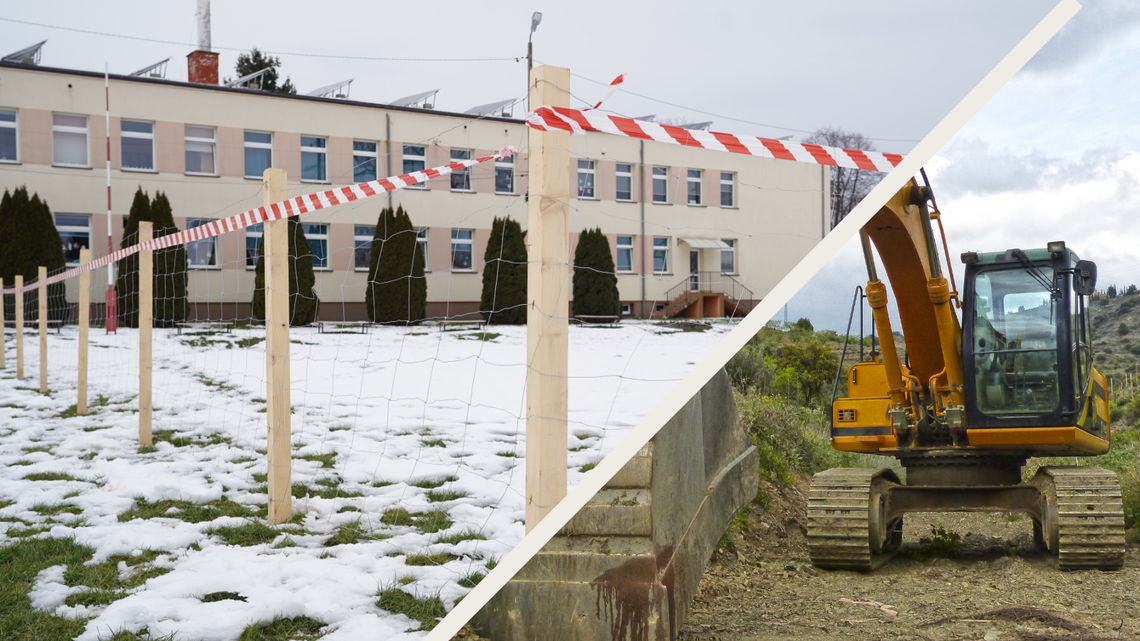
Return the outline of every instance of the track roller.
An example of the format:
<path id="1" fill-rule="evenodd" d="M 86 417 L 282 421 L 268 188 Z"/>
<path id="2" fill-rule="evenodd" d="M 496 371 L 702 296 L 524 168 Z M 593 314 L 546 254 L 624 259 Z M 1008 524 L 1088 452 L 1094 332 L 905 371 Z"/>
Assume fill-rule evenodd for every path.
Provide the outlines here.
<path id="1" fill-rule="evenodd" d="M 888 488 L 899 483 L 898 478 L 891 469 L 843 468 L 820 472 L 812 478 L 808 499 L 808 542 L 809 554 L 813 564 L 820 568 L 868 571 L 876 569 L 892 557 L 900 546 L 902 537 L 902 517 L 886 524 L 884 494 Z"/>
<path id="2" fill-rule="evenodd" d="M 1044 503 L 1041 522 L 1034 522 L 1034 535 L 1038 548 L 1057 555 L 1060 569 L 1066 570 L 1083 569 L 1115 570 L 1122 567 L 1125 556 L 1125 522 L 1119 480 L 1115 473 L 1094 466 L 1052 466 L 1040 468 L 1031 483 L 1039 488 Z"/>

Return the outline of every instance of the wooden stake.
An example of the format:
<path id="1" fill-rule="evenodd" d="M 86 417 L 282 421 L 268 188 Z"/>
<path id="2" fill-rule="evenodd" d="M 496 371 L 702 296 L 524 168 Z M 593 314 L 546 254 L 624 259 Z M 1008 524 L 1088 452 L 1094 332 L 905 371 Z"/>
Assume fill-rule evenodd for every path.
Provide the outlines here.
<path id="1" fill-rule="evenodd" d="M 87 411 L 88 340 L 89 319 L 90 303 L 90 272 L 82 272 L 79 277 L 78 325 L 79 333 L 78 341 L 77 386 L 77 415 L 85 415 Z M 80 266 L 90 261 L 90 249 L 80 249 L 79 260 Z"/>
<path id="2" fill-rule="evenodd" d="M 268 468 L 268 522 L 272 525 L 288 522 L 292 517 L 291 496 L 291 428 L 289 335 L 288 219 L 265 221 L 262 241 L 264 248 L 264 292 L 266 324 L 267 412 L 268 436 L 267 448 Z M 263 204 L 268 205 L 285 199 L 287 191 L 287 175 L 284 169 L 269 168 L 263 172 Z"/>
<path id="3" fill-rule="evenodd" d="M 17 358 L 17 366 L 16 368 L 17 380 L 23 380 L 24 376 L 24 296 L 22 292 L 15 295 L 16 348 Z M 23 275 L 15 275 L 15 287 L 18 289 L 23 287 Z"/>
<path id="4" fill-rule="evenodd" d="M 47 372 L 47 333 L 48 305 L 47 286 L 40 286 L 37 291 L 38 313 L 39 353 L 39 374 L 40 392 L 44 394 L 48 393 Z M 47 266 L 38 266 L 38 282 L 43 283 L 47 278 Z"/>
<path id="5" fill-rule="evenodd" d="M 153 250 L 143 250 L 139 252 L 138 295 L 139 374 L 139 444 L 148 446 L 152 444 L 152 365 L 153 273 Z M 153 223 L 149 221 L 139 221 L 139 243 L 151 241 L 153 234 Z"/>
<path id="6" fill-rule="evenodd" d="M 0 326 L 0 369 L 6 368 L 5 358 L 6 344 L 6 324 Z M 3 318 L 5 306 L 4 294 L 0 294 L 0 321 L 6 320 Z M 0 291 L 4 290 L 4 279 L 0 277 Z"/>
<path id="7" fill-rule="evenodd" d="M 529 173 L 530 177 L 528 215 L 528 284 L 527 341 L 529 366 L 527 372 L 526 485 L 525 529 L 529 533 L 567 493 L 567 393 L 568 323 L 570 282 L 569 255 L 569 133 L 562 131 L 543 132 L 531 128 L 529 132 Z M 530 104 L 570 107 L 570 75 L 568 69 L 543 65 L 533 69 L 530 78 Z"/>

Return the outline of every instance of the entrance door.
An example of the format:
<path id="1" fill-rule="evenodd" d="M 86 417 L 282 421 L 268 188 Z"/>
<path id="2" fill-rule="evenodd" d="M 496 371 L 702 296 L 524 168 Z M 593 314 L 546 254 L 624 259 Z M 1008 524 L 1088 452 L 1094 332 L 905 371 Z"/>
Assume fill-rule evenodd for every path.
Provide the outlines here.
<path id="1" fill-rule="evenodd" d="M 690 252 L 690 291 L 694 292 L 698 292 L 700 288 L 699 277 L 699 250 L 691 249 Z"/>

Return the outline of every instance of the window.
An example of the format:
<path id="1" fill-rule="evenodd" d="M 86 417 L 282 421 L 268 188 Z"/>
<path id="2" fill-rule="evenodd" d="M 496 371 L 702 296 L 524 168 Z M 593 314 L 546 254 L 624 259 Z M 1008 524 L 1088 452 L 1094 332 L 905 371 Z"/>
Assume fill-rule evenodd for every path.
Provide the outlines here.
<path id="1" fill-rule="evenodd" d="M 621 315 L 626 316 L 632 315 L 632 303 L 621 303 Z"/>
<path id="2" fill-rule="evenodd" d="M 301 136 L 301 181 L 327 182 L 326 167 L 326 138 L 310 136 Z"/>
<path id="3" fill-rule="evenodd" d="M 495 192 L 499 194 L 514 194 L 514 161 L 515 157 L 513 155 L 506 158 L 496 160 L 495 165 Z"/>
<path id="4" fill-rule="evenodd" d="M 424 227 L 419 227 L 415 229 L 417 243 L 418 243 L 423 261 L 425 272 L 429 271 L 428 252 L 428 228 Z"/>
<path id="5" fill-rule="evenodd" d="M 426 155 L 424 146 L 415 146 L 405 145 L 403 148 L 403 173 L 408 174 L 418 171 L 423 171 L 426 167 Z M 422 182 L 408 187 L 422 189 L 426 188 L 426 183 Z"/>
<path id="6" fill-rule="evenodd" d="M 18 162 L 17 125 L 17 111 L 8 109 L 0 109 L 0 162 Z"/>
<path id="7" fill-rule="evenodd" d="M 185 125 L 185 173 L 191 174 L 216 175 L 215 158 L 215 128 L 209 127 Z"/>
<path id="8" fill-rule="evenodd" d="M 154 171 L 154 122 L 125 120 L 121 120 L 121 137 L 122 169 L 128 171 Z"/>
<path id="9" fill-rule="evenodd" d="M 465 229 L 452 229 L 451 254 L 452 252 L 452 270 L 461 271 L 473 271 L 473 230 Z"/>
<path id="10" fill-rule="evenodd" d="M 667 203 L 668 187 L 668 169 L 665 167 L 654 166 L 652 169 L 652 198 L 654 203 Z"/>
<path id="11" fill-rule="evenodd" d="M 207 239 L 191 241 L 186 244 L 187 260 L 188 268 L 202 268 L 217 267 L 218 263 L 216 248 L 217 237 L 212 237 Z M 187 230 L 208 224 L 212 221 L 208 219 L 188 219 L 187 224 Z"/>
<path id="12" fill-rule="evenodd" d="M 464 168 L 450 173 L 451 189 L 459 191 L 471 191 L 470 172 L 470 168 Z M 471 151 L 463 149 L 452 149 L 450 155 L 452 163 L 471 159 Z"/>
<path id="13" fill-rule="evenodd" d="M 368 271 L 370 268 L 372 242 L 375 236 L 376 226 L 368 226 L 356 225 L 354 228 L 354 239 L 355 243 L 354 252 L 354 266 L 357 271 Z"/>
<path id="14" fill-rule="evenodd" d="M 262 179 L 265 169 L 272 167 L 272 134 L 267 132 L 245 131 L 244 136 L 245 168 L 245 177 Z"/>
<path id="15" fill-rule="evenodd" d="M 616 166 L 616 192 L 615 199 L 621 201 L 628 201 L 632 200 L 632 164 L 617 163 Z"/>
<path id="16" fill-rule="evenodd" d="M 721 239 L 729 247 L 721 249 L 721 274 L 736 274 L 735 257 L 735 239 Z"/>
<path id="17" fill-rule="evenodd" d="M 616 239 L 617 251 L 617 272 L 633 272 L 633 236 L 623 236 L 619 235 Z"/>
<path id="18" fill-rule="evenodd" d="M 696 169 L 687 169 L 688 195 L 688 205 L 702 205 L 702 170 Z"/>
<path id="19" fill-rule="evenodd" d="M 263 223 L 259 223 L 245 227 L 246 247 L 246 265 L 247 269 L 252 269 L 256 268 L 259 248 L 263 235 Z"/>
<path id="20" fill-rule="evenodd" d="M 303 224 L 304 231 L 312 254 L 312 266 L 316 269 L 328 269 L 328 224 Z"/>
<path id="21" fill-rule="evenodd" d="M 720 172 L 720 185 L 721 207 L 735 207 L 734 190 L 735 174 L 731 172 Z"/>
<path id="22" fill-rule="evenodd" d="M 60 235 L 65 259 L 68 264 L 78 264 L 80 249 L 90 249 L 90 216 L 73 214 L 55 214 L 55 221 L 56 227 Z"/>
<path id="23" fill-rule="evenodd" d="M 669 269 L 669 264 L 668 257 L 669 247 L 668 238 L 664 237 L 653 237 L 653 267 L 654 273 L 667 273 Z"/>
<path id="24" fill-rule="evenodd" d="M 595 165 L 593 160 L 578 160 L 578 198 L 592 199 L 595 198 Z"/>
<path id="25" fill-rule="evenodd" d="M 377 179 L 377 143 L 373 142 L 353 140 L 353 180 L 357 183 L 372 181 Z"/>
<path id="26" fill-rule="evenodd" d="M 53 164 L 62 166 L 89 167 L 87 135 L 88 124 L 87 116 L 52 113 Z"/>

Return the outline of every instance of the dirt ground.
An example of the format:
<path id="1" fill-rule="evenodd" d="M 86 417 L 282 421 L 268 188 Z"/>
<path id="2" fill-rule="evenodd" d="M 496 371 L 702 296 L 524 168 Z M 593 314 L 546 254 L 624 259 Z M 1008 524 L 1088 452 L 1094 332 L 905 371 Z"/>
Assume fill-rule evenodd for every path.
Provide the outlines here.
<path id="1" fill-rule="evenodd" d="M 871 640 L 1094 641 L 1113 639 L 1140 639 L 1140 549 L 1131 543 L 1124 569 L 1116 572 L 1086 571 L 1060 572 L 1055 559 L 1033 551 L 1031 521 L 1022 515 L 952 513 L 908 515 L 904 524 L 903 551 L 876 572 L 818 571 L 809 563 L 804 532 L 807 480 L 794 487 L 767 489 L 773 499 L 767 510 L 753 504 L 749 509 L 747 530 L 737 534 L 733 548 L 713 554 L 679 641 Z M 929 537 L 934 524 L 961 535 L 959 558 L 915 559 L 921 537 Z"/>

